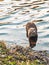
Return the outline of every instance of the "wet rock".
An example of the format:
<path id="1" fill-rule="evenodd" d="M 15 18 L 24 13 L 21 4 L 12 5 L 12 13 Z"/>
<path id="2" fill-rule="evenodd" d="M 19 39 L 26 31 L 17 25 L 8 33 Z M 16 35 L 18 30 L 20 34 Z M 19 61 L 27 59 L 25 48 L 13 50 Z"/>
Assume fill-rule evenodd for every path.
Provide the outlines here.
<path id="1" fill-rule="evenodd" d="M 27 57 L 25 58 L 30 60 L 37 59 L 41 61 L 47 62 L 46 57 L 46 51 L 44 52 L 39 51 L 35 51 L 28 47 L 26 49 L 20 46 L 16 46 L 16 51 L 14 48 L 15 52 L 14 53 L 18 52 L 19 57 L 21 55 L 25 55 L 23 56 Z M 20 54 L 20 55 L 19 56 L 19 54 Z M 22 59 L 22 58 L 21 57 L 21 59 Z"/>

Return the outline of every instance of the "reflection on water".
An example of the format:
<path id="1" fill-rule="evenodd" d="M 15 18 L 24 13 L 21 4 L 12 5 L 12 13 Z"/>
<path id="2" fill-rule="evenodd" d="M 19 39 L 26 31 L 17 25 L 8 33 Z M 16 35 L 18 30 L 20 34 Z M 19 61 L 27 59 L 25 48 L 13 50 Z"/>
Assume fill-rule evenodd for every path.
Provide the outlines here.
<path id="1" fill-rule="evenodd" d="M 25 48 L 28 44 L 29 46 L 28 38 L 27 40 L 25 28 L 26 23 L 31 21 L 41 19 L 39 21 L 35 22 L 36 25 L 38 29 L 38 39 L 36 47 L 35 47 L 32 49 L 39 50 L 49 50 L 49 1 L 46 1 L 43 3 L 38 4 L 40 3 L 38 2 L 26 3 L 24 4 L 20 2 L 21 3 L 17 4 L 15 3 L 17 2 L 13 1 L 9 3 L 4 2 L 0 2 L 0 40 L 5 40 L 7 43 L 8 44 L 10 45 L 11 43 L 15 43 L 19 45 L 25 46 Z"/>

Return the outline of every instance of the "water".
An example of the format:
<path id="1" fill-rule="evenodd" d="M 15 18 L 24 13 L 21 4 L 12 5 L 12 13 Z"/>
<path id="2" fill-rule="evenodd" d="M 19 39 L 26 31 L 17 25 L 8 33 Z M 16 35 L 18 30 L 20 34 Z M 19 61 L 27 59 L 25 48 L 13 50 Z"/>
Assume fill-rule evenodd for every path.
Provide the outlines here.
<path id="1" fill-rule="evenodd" d="M 11 46 L 9 45 L 16 43 L 17 44 L 25 47 L 29 45 L 28 39 L 27 39 L 26 35 L 26 31 L 25 27 L 26 23 L 34 20 L 40 19 L 44 20 L 40 22 L 41 21 L 37 22 L 33 22 L 36 24 L 38 31 L 38 38 L 37 45 L 32 49 L 37 50 L 49 50 L 49 12 L 46 11 L 49 11 L 49 1 L 44 1 L 46 2 L 42 4 L 38 4 L 39 7 L 35 8 L 33 8 L 33 6 L 37 6 L 38 5 L 34 5 L 30 3 L 28 4 L 29 3 L 25 4 L 23 4 L 22 5 L 23 1 L 22 3 L 20 2 L 16 3 L 18 2 L 13 1 L 9 2 L 8 3 L 6 2 L 0 2 L 0 40 L 3 40 L 7 42 L 7 45 Z M 22 4 L 21 6 L 20 4 Z"/>

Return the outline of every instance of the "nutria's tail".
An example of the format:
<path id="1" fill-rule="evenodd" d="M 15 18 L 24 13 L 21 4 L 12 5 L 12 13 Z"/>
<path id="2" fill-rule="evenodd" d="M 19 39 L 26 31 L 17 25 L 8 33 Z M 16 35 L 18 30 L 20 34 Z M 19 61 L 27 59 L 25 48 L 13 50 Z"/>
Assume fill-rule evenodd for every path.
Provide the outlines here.
<path id="1" fill-rule="evenodd" d="M 27 23 L 26 28 L 26 34 L 29 40 L 30 46 L 32 49 L 35 45 L 36 46 L 37 39 L 38 37 L 37 32 L 37 28 L 35 24 L 31 22 L 29 23 Z"/>

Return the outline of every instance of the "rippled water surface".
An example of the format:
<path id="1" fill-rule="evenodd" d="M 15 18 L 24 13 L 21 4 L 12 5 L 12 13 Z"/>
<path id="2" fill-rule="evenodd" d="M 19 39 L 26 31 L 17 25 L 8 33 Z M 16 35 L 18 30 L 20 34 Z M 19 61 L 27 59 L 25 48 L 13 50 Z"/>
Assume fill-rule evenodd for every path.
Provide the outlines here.
<path id="1" fill-rule="evenodd" d="M 36 25 L 38 29 L 38 38 L 37 45 L 32 49 L 39 50 L 49 50 L 49 1 L 45 1 L 44 3 L 40 3 L 39 5 L 39 2 L 33 2 L 35 3 L 32 2 L 23 4 L 23 2 L 20 2 L 18 3 L 14 1 L 12 1 L 8 3 L 6 2 L 0 2 L 0 40 L 4 40 L 8 43 L 7 44 L 11 45 L 9 44 L 14 44 L 15 43 L 19 45 L 25 46 L 25 47 L 29 45 L 28 39 L 27 39 L 26 35 L 25 26 L 27 22 L 30 22 L 34 20 L 38 20 L 39 19 L 44 21 L 33 22 L 36 24 Z"/>

